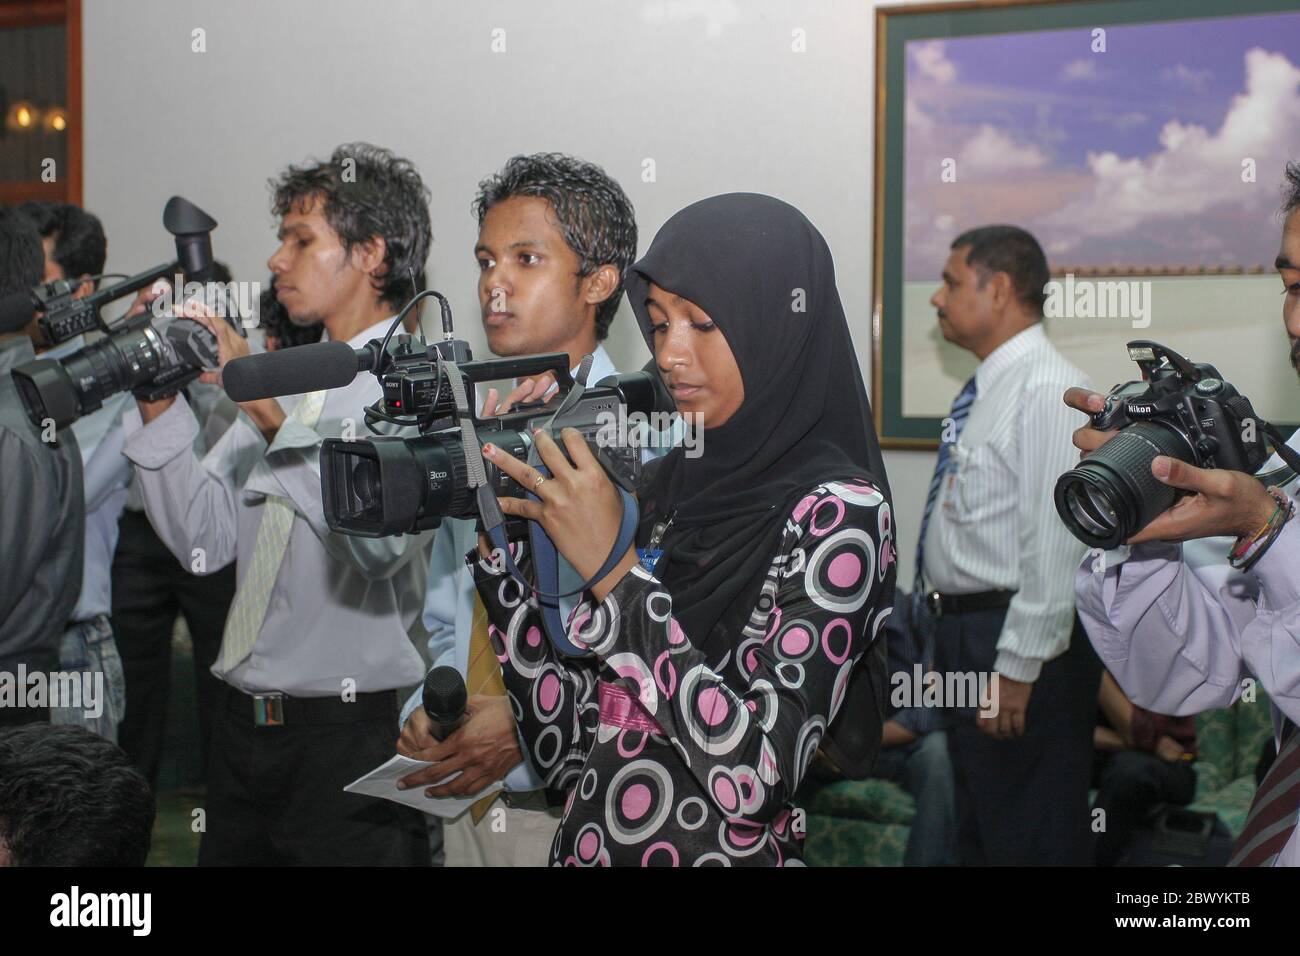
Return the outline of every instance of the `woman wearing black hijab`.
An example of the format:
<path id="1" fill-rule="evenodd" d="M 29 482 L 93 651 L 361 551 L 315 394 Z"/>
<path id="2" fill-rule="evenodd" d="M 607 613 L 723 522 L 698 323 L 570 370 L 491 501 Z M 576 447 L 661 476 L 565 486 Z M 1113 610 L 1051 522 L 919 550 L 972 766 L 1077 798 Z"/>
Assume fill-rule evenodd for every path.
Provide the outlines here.
<path id="1" fill-rule="evenodd" d="M 499 565 L 479 559 L 476 573 L 494 644 L 529 757 L 552 788 L 570 791 L 551 862 L 572 865 L 777 865 L 800 862 L 803 832 L 791 800 L 845 697 L 852 668 L 880 632 L 892 605 L 895 565 L 889 491 L 869 406 L 834 279 L 832 256 L 822 236 L 798 210 L 766 195 L 728 194 L 697 202 L 673 216 L 625 278 L 630 304 L 680 412 L 703 427 L 698 458 L 679 446 L 650 468 L 639 492 L 642 516 L 637 545 L 574 612 L 567 636 L 594 656 L 564 658 L 545 640 L 536 610 L 502 579 Z M 620 513 L 616 490 L 576 431 L 561 435 L 574 465 L 570 466 L 549 436 L 539 432 L 536 443 L 551 479 L 489 445 L 486 456 L 540 498 L 538 502 L 504 499 L 503 510 L 541 522 L 559 550 L 585 579 L 597 573 L 615 539 Z"/>

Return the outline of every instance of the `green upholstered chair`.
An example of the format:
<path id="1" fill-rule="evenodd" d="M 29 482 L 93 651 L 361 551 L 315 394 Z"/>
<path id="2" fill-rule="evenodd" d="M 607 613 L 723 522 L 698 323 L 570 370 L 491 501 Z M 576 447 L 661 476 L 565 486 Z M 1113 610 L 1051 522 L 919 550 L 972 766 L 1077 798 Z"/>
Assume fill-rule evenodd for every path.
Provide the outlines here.
<path id="1" fill-rule="evenodd" d="M 806 811 L 805 860 L 811 866 L 900 866 L 915 810 L 913 798 L 895 783 L 879 779 L 860 781 L 806 782 L 798 802 Z M 1240 700 L 1230 708 L 1210 711 L 1197 716 L 1199 758 L 1195 765 L 1198 786 L 1192 809 L 1218 813 L 1235 835 L 1243 826 L 1255 789 L 1254 770 L 1264 744 L 1272 733 L 1267 696 L 1257 685 L 1255 701 Z"/>

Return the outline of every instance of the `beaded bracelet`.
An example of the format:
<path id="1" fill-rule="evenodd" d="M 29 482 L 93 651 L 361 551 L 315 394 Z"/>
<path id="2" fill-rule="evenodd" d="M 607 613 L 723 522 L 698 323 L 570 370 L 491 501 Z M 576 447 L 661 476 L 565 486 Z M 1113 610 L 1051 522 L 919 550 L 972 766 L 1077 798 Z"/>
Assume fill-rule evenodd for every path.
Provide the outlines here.
<path id="1" fill-rule="evenodd" d="M 1240 571 L 1248 571 L 1256 564 L 1280 534 L 1282 528 L 1293 515 L 1295 510 L 1294 502 L 1279 487 L 1273 486 L 1266 490 L 1276 503 L 1275 509 L 1263 526 L 1251 536 L 1239 539 L 1228 555 L 1229 565 Z"/>

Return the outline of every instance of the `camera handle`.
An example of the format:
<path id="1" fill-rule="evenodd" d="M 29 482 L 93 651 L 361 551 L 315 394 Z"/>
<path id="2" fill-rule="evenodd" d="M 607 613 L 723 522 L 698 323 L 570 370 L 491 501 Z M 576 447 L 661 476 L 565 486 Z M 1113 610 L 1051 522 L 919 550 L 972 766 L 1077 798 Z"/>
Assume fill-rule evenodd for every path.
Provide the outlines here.
<path id="1" fill-rule="evenodd" d="M 605 561 L 592 577 L 572 591 L 559 592 L 559 553 L 540 523 L 529 521 L 529 536 L 537 578 L 537 586 L 530 584 L 510 556 L 503 522 L 487 532 L 505 567 L 520 585 L 538 599 L 545 631 L 553 646 L 564 655 L 573 657 L 586 656 L 590 652 L 568 640 L 565 624 L 560 610 L 559 599 L 579 594 L 587 590 L 611 572 L 634 542 L 639 520 L 639 511 L 635 498 L 621 486 L 616 485 L 622 504 L 620 527 L 613 546 Z M 495 500 L 495 494 L 485 486 L 480 491 L 480 509 L 485 496 Z M 545 477 L 549 477 L 549 469 L 540 464 L 533 466 Z M 529 493 L 528 500 L 539 501 L 537 496 Z"/>
<path id="2" fill-rule="evenodd" d="M 640 513 L 635 498 L 620 483 L 616 483 L 623 509 L 619 532 L 609 555 L 594 576 L 572 592 L 559 592 L 559 554 L 553 543 L 539 523 L 529 521 L 530 541 L 539 583 L 535 586 L 529 582 L 511 558 L 505 531 L 505 520 L 497 495 L 487 480 L 486 469 L 468 401 L 464 377 L 454 361 L 445 361 L 443 365 L 461 426 L 461 439 L 469 487 L 474 490 L 484 530 L 512 576 L 525 590 L 538 598 L 546 634 L 557 650 L 568 656 L 585 656 L 588 652 L 568 641 L 558 599 L 581 593 L 605 577 L 634 543 Z M 586 356 L 581 363 L 574 390 L 580 395 L 585 386 L 591 363 L 591 356 Z M 543 463 L 529 461 L 544 476 L 549 477 L 549 471 Z M 540 501 L 536 495 L 529 493 L 529 500 Z M 556 414 L 569 406 L 567 399 Z"/>

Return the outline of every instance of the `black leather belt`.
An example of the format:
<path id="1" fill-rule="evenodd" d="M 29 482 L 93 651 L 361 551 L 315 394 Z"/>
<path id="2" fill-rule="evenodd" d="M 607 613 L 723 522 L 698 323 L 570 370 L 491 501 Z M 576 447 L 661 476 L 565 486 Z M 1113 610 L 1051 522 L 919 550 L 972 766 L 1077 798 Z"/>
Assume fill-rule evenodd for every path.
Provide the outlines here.
<path id="1" fill-rule="evenodd" d="M 385 717 L 392 718 L 394 729 L 399 711 L 396 691 L 356 693 L 354 699 L 344 699 L 342 695 L 325 697 L 291 697 L 280 693 L 248 694 L 224 683 L 225 709 L 233 716 L 253 726 L 272 726 L 310 724 L 324 725 L 349 723 Z M 394 731 L 394 741 L 398 731 Z"/>
<path id="2" fill-rule="evenodd" d="M 530 791 L 501 791 L 503 803 L 512 809 L 546 812 L 561 809 L 567 801 L 567 795 L 561 792 L 542 789 Z"/>
<path id="3" fill-rule="evenodd" d="M 957 595 L 944 595 L 936 591 L 926 592 L 922 601 L 932 617 L 938 618 L 947 615 L 969 613 L 1008 607 L 1012 598 L 1017 592 L 1013 590 L 993 590 L 969 594 Z"/>

